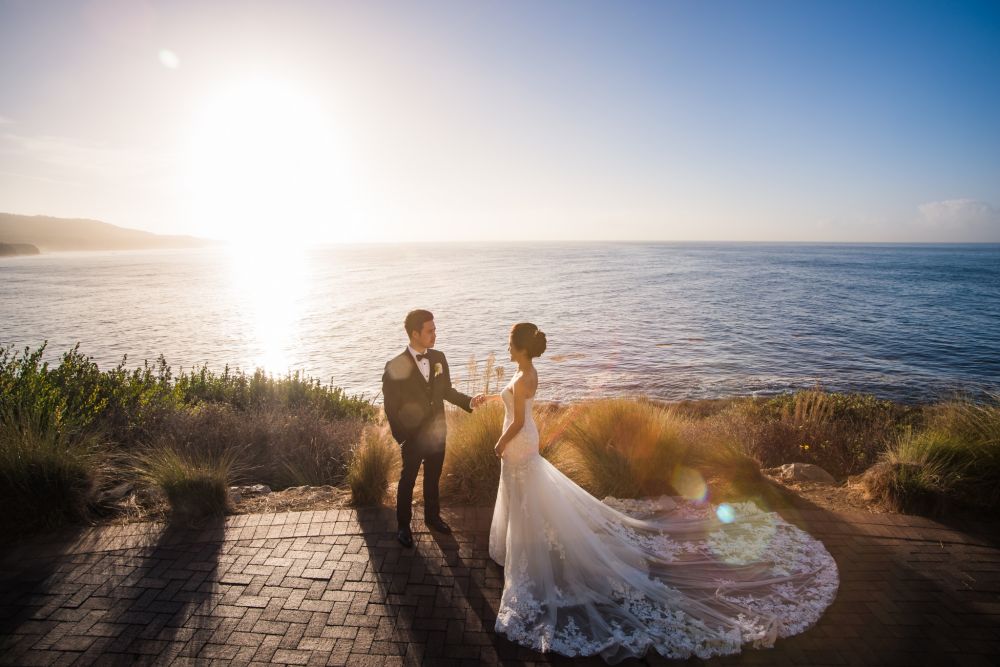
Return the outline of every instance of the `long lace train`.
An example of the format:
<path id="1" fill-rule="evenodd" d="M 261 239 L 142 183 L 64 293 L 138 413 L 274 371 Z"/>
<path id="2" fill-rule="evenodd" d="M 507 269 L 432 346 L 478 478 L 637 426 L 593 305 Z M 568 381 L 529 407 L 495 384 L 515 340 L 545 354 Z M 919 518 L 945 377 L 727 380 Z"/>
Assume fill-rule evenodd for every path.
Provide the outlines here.
<path id="1" fill-rule="evenodd" d="M 836 595 L 839 580 L 836 564 L 822 544 L 775 513 L 765 512 L 748 502 L 728 506 L 729 516 L 706 504 L 675 502 L 668 497 L 645 501 L 597 501 L 537 453 L 537 432 L 531 422 L 507 449 L 490 534 L 490 556 L 505 568 L 505 583 L 495 628 L 509 639 L 539 651 L 552 651 L 569 656 L 601 655 L 608 663 L 643 655 L 650 647 L 668 658 L 706 657 L 740 652 L 743 643 L 762 648 L 773 645 L 776 638 L 797 634 L 815 623 Z"/>

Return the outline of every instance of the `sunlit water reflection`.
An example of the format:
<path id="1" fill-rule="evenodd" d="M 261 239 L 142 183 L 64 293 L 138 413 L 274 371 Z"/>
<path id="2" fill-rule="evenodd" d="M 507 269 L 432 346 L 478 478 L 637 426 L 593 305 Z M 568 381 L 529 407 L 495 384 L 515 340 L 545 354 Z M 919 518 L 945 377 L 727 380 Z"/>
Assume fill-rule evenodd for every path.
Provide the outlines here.
<path id="1" fill-rule="evenodd" d="M 312 296 L 314 285 L 307 272 L 308 263 L 305 251 L 298 248 L 276 254 L 260 244 L 228 248 L 228 259 L 231 284 L 247 346 L 242 358 L 247 359 L 246 366 L 270 369 L 287 369 L 293 366 L 302 342 L 299 337 L 305 305 Z"/>

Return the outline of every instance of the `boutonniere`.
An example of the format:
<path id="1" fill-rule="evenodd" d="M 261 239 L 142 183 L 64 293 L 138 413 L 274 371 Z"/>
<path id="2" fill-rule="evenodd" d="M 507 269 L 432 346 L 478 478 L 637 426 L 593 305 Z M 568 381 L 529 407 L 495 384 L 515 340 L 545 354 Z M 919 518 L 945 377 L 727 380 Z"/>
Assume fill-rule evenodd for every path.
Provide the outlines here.
<path id="1" fill-rule="evenodd" d="M 435 363 L 434 368 L 434 377 L 436 377 L 442 374 L 443 372 L 443 367 L 441 363 Z"/>

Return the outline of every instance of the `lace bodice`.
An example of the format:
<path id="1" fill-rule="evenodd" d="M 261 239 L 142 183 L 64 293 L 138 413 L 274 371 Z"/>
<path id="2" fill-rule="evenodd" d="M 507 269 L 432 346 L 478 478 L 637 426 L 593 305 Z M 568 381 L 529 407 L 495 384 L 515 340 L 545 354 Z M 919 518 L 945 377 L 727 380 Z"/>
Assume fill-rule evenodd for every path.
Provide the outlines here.
<path id="1" fill-rule="evenodd" d="M 521 463 L 534 456 L 538 456 L 539 450 L 539 436 L 533 413 L 533 407 L 534 397 L 525 400 L 525 410 L 524 423 L 521 429 L 508 444 L 504 452 L 503 461 L 508 464 Z M 503 425 L 503 432 L 514 420 L 514 411 L 513 380 L 502 390 L 501 395 L 505 408 L 505 417 Z"/>

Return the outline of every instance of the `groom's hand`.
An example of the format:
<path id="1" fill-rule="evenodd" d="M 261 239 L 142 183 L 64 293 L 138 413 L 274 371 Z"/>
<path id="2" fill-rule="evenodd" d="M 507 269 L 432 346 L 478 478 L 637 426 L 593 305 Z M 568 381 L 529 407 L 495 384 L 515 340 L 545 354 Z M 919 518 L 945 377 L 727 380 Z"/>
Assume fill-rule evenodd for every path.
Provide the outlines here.
<path id="1" fill-rule="evenodd" d="M 486 394 L 478 394 L 471 399 L 470 406 L 471 408 L 475 409 L 486 402 Z"/>

